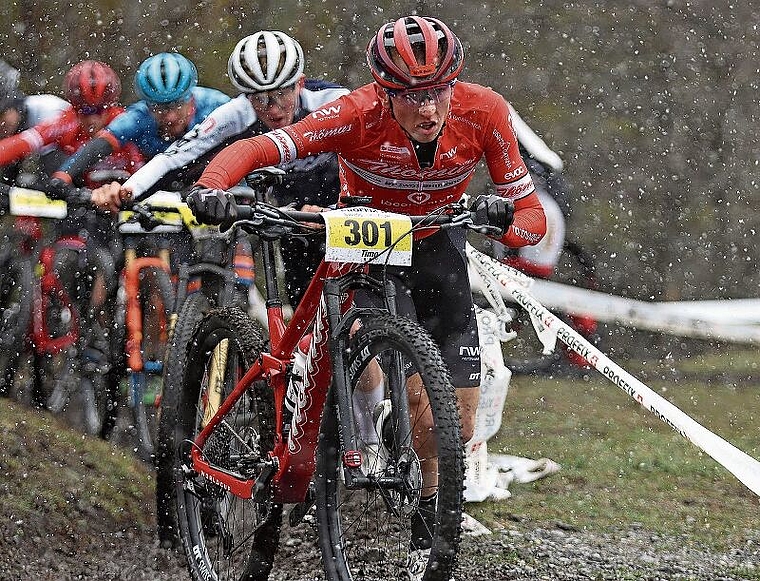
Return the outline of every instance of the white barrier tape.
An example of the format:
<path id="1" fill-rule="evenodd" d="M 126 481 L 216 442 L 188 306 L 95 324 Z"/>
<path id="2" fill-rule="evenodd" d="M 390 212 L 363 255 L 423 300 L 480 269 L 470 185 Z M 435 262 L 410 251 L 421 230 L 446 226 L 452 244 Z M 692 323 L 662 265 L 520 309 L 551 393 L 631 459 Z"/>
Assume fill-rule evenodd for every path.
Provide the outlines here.
<path id="1" fill-rule="evenodd" d="M 617 365 L 570 327 L 555 316 L 533 297 L 522 284 L 511 279 L 513 270 L 472 248 L 467 248 L 467 255 L 476 266 L 495 278 L 510 296 L 527 311 L 536 315 L 545 326 L 553 330 L 561 341 L 585 358 L 598 371 L 632 398 L 684 437 L 696 445 L 735 476 L 754 493 L 760 496 L 760 462 L 713 433 Z"/>
<path id="2" fill-rule="evenodd" d="M 601 292 L 578 288 L 554 282 L 536 279 L 531 288 L 533 296 L 547 307 L 578 315 L 590 315 L 599 321 L 614 322 L 643 329 L 691 337 L 717 339 L 735 342 L 760 343 L 760 299 L 739 299 L 720 301 L 692 301 L 648 302 L 609 295 Z"/>

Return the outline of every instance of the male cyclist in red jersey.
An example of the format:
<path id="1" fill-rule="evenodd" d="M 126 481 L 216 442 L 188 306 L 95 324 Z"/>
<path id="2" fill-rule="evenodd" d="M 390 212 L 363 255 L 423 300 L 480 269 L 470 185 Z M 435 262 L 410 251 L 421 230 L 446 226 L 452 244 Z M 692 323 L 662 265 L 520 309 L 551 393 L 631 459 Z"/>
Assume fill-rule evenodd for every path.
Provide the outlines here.
<path id="1" fill-rule="evenodd" d="M 499 240 L 511 248 L 538 243 L 545 231 L 545 215 L 519 151 L 506 101 L 488 88 L 456 80 L 463 66 L 463 46 L 446 25 L 436 19 L 411 16 L 383 25 L 367 47 L 367 59 L 374 81 L 326 105 L 295 124 L 249 139 L 241 140 L 220 152 L 206 169 L 187 200 L 200 220 L 228 224 L 235 220 L 234 200 L 225 192 L 252 170 L 331 150 L 338 154 L 341 182 L 341 199 L 359 196 L 370 199 L 369 207 L 420 216 L 461 198 L 481 158 L 485 158 L 497 195 L 480 197 L 472 204 L 478 218 L 495 226 L 503 233 Z M 472 436 L 480 379 L 477 327 L 467 273 L 464 230 L 450 229 L 416 237 L 413 267 L 389 267 L 398 288 L 399 312 L 417 319 L 438 342 L 456 388 L 465 442 Z M 437 467 L 429 460 L 423 468 L 424 490 L 429 496 L 421 501 L 416 527 L 413 519 L 413 553 L 419 557 L 418 563 L 409 562 L 410 579 L 419 579 L 429 555 L 429 517 L 434 514 Z M 425 410 L 424 392 L 414 388 L 415 377 L 410 378 L 410 406 Z M 435 450 L 416 448 L 419 458 L 435 456 Z"/>

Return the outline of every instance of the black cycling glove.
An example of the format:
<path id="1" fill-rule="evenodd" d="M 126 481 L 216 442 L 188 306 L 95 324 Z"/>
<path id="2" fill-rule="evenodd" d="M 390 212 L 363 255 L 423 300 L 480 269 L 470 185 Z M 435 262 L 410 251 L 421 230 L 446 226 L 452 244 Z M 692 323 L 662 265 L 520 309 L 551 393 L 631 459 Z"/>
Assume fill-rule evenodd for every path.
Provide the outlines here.
<path id="1" fill-rule="evenodd" d="M 52 177 L 47 183 L 43 185 L 43 187 L 48 198 L 56 200 L 66 200 L 75 188 L 69 182 L 57 177 Z"/>
<path id="2" fill-rule="evenodd" d="M 477 196 L 470 205 L 470 211 L 474 212 L 473 219 L 473 224 L 493 227 L 495 231 L 485 233 L 503 236 L 513 221 L 514 215 L 514 205 L 512 201 L 500 196 L 491 194 Z"/>
<path id="3" fill-rule="evenodd" d="M 187 198 L 187 204 L 200 223 L 220 225 L 220 230 L 223 231 L 227 230 L 237 218 L 237 208 L 233 196 L 223 190 L 195 187 L 190 193 Z"/>

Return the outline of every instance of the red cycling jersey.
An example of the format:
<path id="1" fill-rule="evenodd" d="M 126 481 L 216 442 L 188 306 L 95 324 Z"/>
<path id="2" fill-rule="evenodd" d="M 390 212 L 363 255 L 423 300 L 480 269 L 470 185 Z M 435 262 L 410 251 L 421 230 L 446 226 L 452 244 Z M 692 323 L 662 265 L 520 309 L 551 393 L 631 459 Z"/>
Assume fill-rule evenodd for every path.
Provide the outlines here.
<path id="1" fill-rule="evenodd" d="M 296 158 L 331 151 L 338 153 L 341 183 L 341 197 L 356 196 L 371 197 L 370 207 L 411 215 L 423 215 L 445 204 L 458 201 L 472 178 L 478 162 L 484 157 L 497 194 L 515 201 L 515 219 L 501 242 L 512 247 L 536 244 L 545 232 L 545 218 L 530 176 L 520 154 L 506 101 L 495 92 L 479 85 L 459 82 L 454 85 L 448 117 L 439 138 L 431 167 L 421 167 L 410 139 L 383 103 L 382 89 L 373 82 L 324 106 L 297 123 L 261 136 L 238 141 L 216 156 L 198 181 L 199 185 L 209 188 L 227 189 L 236 184 L 252 169 L 289 162 Z"/>
<path id="2" fill-rule="evenodd" d="M 67 155 L 71 155 L 94 137 L 81 124 L 75 111 L 70 108 L 63 110 L 61 114 L 45 121 L 16 135 L 0 140 L 0 166 L 5 166 L 20 160 L 48 146 L 53 146 Z M 122 169 L 133 174 L 144 162 L 142 155 L 136 147 L 128 147 L 117 148 L 105 161 L 110 169 Z M 126 109 L 120 107 L 110 107 L 105 112 L 106 117 L 104 123 L 107 124 Z"/>

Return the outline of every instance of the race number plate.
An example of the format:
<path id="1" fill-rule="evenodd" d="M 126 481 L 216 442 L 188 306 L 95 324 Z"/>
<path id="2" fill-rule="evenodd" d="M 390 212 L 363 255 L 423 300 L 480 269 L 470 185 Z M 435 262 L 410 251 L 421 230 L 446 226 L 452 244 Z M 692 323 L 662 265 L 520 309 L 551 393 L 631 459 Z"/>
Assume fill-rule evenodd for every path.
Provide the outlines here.
<path id="1" fill-rule="evenodd" d="M 323 214 L 326 226 L 326 249 L 325 260 L 329 262 L 385 264 L 399 266 L 411 266 L 412 250 L 411 220 L 408 216 L 384 212 L 380 210 L 362 207 L 355 207 L 330 211 Z"/>
<path id="2" fill-rule="evenodd" d="M 65 201 L 61 200 L 52 200 L 40 191 L 17 187 L 12 187 L 9 192 L 10 214 L 18 216 L 26 216 L 61 219 L 67 217 L 67 205 Z"/>

